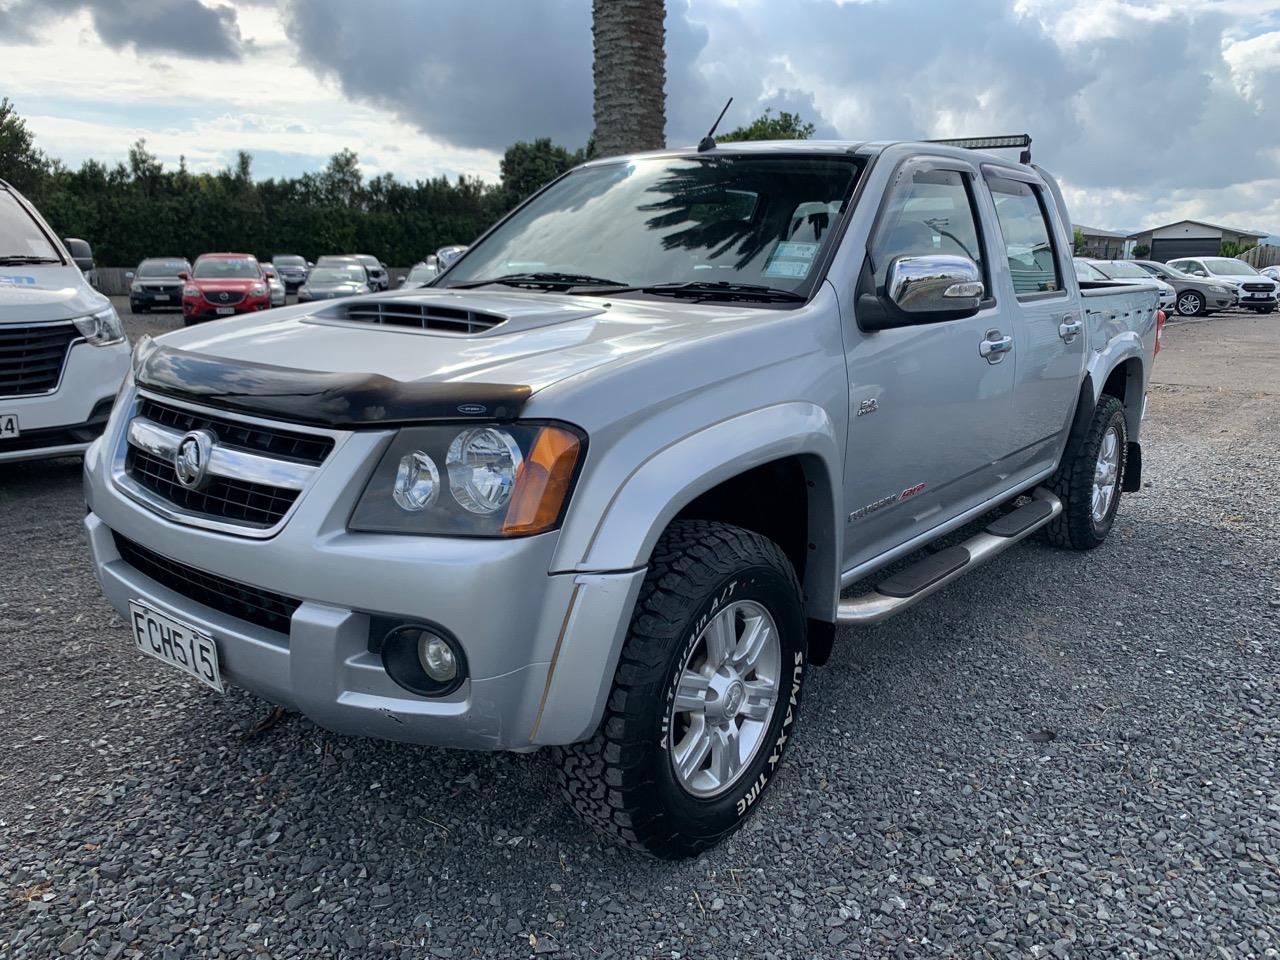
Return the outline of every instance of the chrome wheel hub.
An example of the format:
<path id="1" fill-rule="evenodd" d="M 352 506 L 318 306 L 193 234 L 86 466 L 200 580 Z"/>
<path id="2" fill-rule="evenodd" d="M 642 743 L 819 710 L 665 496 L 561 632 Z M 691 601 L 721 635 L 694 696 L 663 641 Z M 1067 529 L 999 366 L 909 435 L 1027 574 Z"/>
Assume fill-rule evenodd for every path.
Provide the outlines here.
<path id="1" fill-rule="evenodd" d="M 1193 315 L 1197 313 L 1200 306 L 1200 302 L 1198 298 L 1190 295 L 1185 295 L 1178 300 L 1177 306 L 1179 314 L 1184 315 Z"/>
<path id="2" fill-rule="evenodd" d="M 1120 438 L 1117 430 L 1112 426 L 1104 434 L 1095 466 L 1095 472 L 1092 493 L 1092 519 L 1095 524 L 1100 525 L 1105 522 L 1115 497 L 1119 481 L 1120 447 Z"/>
<path id="3" fill-rule="evenodd" d="M 738 781 L 762 747 L 779 698 L 781 649 L 777 626 L 766 608 L 753 601 L 736 601 L 719 610 L 699 634 L 681 667 L 669 718 L 669 751 L 676 780 L 691 795 L 707 798 L 721 794 Z"/>

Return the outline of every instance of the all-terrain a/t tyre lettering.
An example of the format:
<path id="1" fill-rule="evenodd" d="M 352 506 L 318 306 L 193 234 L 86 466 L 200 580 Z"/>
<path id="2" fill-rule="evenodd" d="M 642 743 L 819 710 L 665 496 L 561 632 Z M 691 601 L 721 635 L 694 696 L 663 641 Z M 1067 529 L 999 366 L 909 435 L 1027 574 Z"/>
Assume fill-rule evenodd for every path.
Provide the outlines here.
<path id="1" fill-rule="evenodd" d="M 657 544 L 630 625 L 601 725 L 591 740 L 556 750 L 560 783 L 576 813 L 607 836 L 655 857 L 672 859 L 696 855 L 741 826 L 775 775 L 794 729 L 807 666 L 804 610 L 796 574 L 782 550 L 767 538 L 731 525 L 702 521 L 675 521 Z"/>
<path id="2" fill-rule="evenodd" d="M 1127 433 L 1124 407 L 1120 400 L 1110 395 L 1102 395 L 1074 457 L 1069 449 L 1058 469 L 1046 485 L 1063 501 L 1064 511 L 1044 528 L 1046 538 L 1052 545 L 1080 550 L 1092 549 L 1102 544 L 1113 525 L 1121 495 L 1126 460 Z"/>

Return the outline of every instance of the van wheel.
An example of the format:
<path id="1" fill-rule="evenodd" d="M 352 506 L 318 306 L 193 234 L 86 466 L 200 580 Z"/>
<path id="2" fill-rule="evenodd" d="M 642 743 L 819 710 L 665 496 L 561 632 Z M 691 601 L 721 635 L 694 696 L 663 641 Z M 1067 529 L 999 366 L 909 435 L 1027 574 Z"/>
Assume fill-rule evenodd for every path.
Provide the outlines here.
<path id="1" fill-rule="evenodd" d="M 1096 408 L 1089 427 L 1074 457 L 1062 463 L 1047 485 L 1062 501 L 1064 508 L 1061 514 L 1044 527 L 1045 537 L 1052 545 L 1080 550 L 1094 549 L 1103 542 L 1113 525 L 1121 496 L 1127 448 L 1127 433 L 1124 407 L 1120 400 L 1103 394 Z"/>
<path id="2" fill-rule="evenodd" d="M 658 542 L 635 609 L 600 728 L 591 740 L 556 749 L 559 782 L 576 814 L 611 839 L 657 858 L 674 859 L 696 855 L 740 827 L 777 771 L 785 746 L 793 734 L 806 662 L 806 624 L 799 585 L 791 564 L 777 544 L 755 533 L 726 524 L 703 521 L 675 521 Z"/>
<path id="3" fill-rule="evenodd" d="M 1177 313 L 1182 316 L 1196 316 L 1202 314 L 1205 309 L 1205 300 L 1200 294 L 1194 291 L 1187 290 L 1179 294 L 1176 303 Z"/>

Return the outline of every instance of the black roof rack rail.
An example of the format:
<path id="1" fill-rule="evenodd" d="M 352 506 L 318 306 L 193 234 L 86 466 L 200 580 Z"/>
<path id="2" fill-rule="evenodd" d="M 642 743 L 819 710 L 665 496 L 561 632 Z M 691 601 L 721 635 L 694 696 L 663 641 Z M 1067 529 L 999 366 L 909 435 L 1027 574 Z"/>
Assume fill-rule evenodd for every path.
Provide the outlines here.
<path id="1" fill-rule="evenodd" d="M 1010 148 L 1014 149 L 1021 148 L 1020 162 L 1024 164 L 1031 164 L 1031 154 L 1030 147 L 1033 139 L 1028 134 L 1016 134 L 982 137 L 933 139 L 925 142 L 978 150 L 1001 149 Z"/>

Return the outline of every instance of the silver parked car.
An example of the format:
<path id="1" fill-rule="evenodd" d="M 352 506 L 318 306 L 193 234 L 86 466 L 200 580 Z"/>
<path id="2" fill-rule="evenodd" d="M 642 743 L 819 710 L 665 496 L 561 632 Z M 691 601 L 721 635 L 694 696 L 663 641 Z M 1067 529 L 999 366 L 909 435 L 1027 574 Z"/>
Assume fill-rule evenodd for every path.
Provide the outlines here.
<path id="1" fill-rule="evenodd" d="M 1181 316 L 1204 316 L 1220 310 L 1228 309 L 1236 303 L 1238 296 L 1234 286 L 1208 278 L 1191 276 L 1167 264 L 1149 260 L 1136 260 L 1135 263 L 1150 275 L 1171 285 L 1175 291 L 1175 311 Z"/>
<path id="2" fill-rule="evenodd" d="M 261 266 L 268 285 L 270 296 L 270 306 L 275 307 L 284 306 L 287 298 L 286 287 L 271 263 L 262 263 Z"/>
<path id="3" fill-rule="evenodd" d="M 1166 312 L 1170 312 L 1175 308 L 1176 296 L 1174 287 L 1160 278 L 1156 278 L 1132 261 L 1118 260 L 1105 260 L 1089 259 L 1089 264 L 1108 279 L 1119 283 L 1154 283 L 1160 291 L 1159 304 Z"/>
<path id="4" fill-rule="evenodd" d="M 439 273 L 434 256 L 414 265 L 406 276 L 400 280 L 399 288 L 405 288 L 420 287 L 434 279 Z"/>
<path id="5" fill-rule="evenodd" d="M 333 299 L 372 292 L 368 275 L 364 265 L 352 260 L 345 262 L 321 263 L 311 269 L 307 279 L 298 292 L 298 303 L 304 303 L 312 301 Z"/>
<path id="6" fill-rule="evenodd" d="M 1161 324 L 1155 282 L 1080 286 L 1070 264 L 1070 220 L 1058 185 L 1036 165 L 937 143 L 787 142 L 722 145 L 592 161 L 571 171 L 499 222 L 431 287 L 283 308 L 266 325 L 249 316 L 140 343 L 106 433 L 85 458 L 86 527 L 99 583 L 139 648 L 195 684 L 246 689 L 341 733 L 442 746 L 522 751 L 549 746 L 572 809 L 610 838 L 662 858 L 692 857 L 726 837 L 759 807 L 801 725 L 803 694 L 818 663 L 859 656 L 851 631 L 899 614 L 1038 531 L 1056 547 L 1087 551 L 1106 541 L 1125 492 L 1142 488 L 1141 417 Z M 1002 564 L 998 579 L 1042 576 L 1040 561 Z M 1071 599 L 1075 583 L 1043 585 L 1056 602 Z M 794 829 L 818 828 L 802 809 Z"/>
<path id="7" fill-rule="evenodd" d="M 1280 282 L 1263 275 L 1247 263 L 1237 258 L 1225 257 L 1197 257 L 1172 260 L 1169 265 L 1194 276 L 1215 280 L 1225 285 L 1231 285 L 1238 291 L 1239 299 L 1237 305 L 1262 313 L 1272 313 L 1280 300 Z"/>

